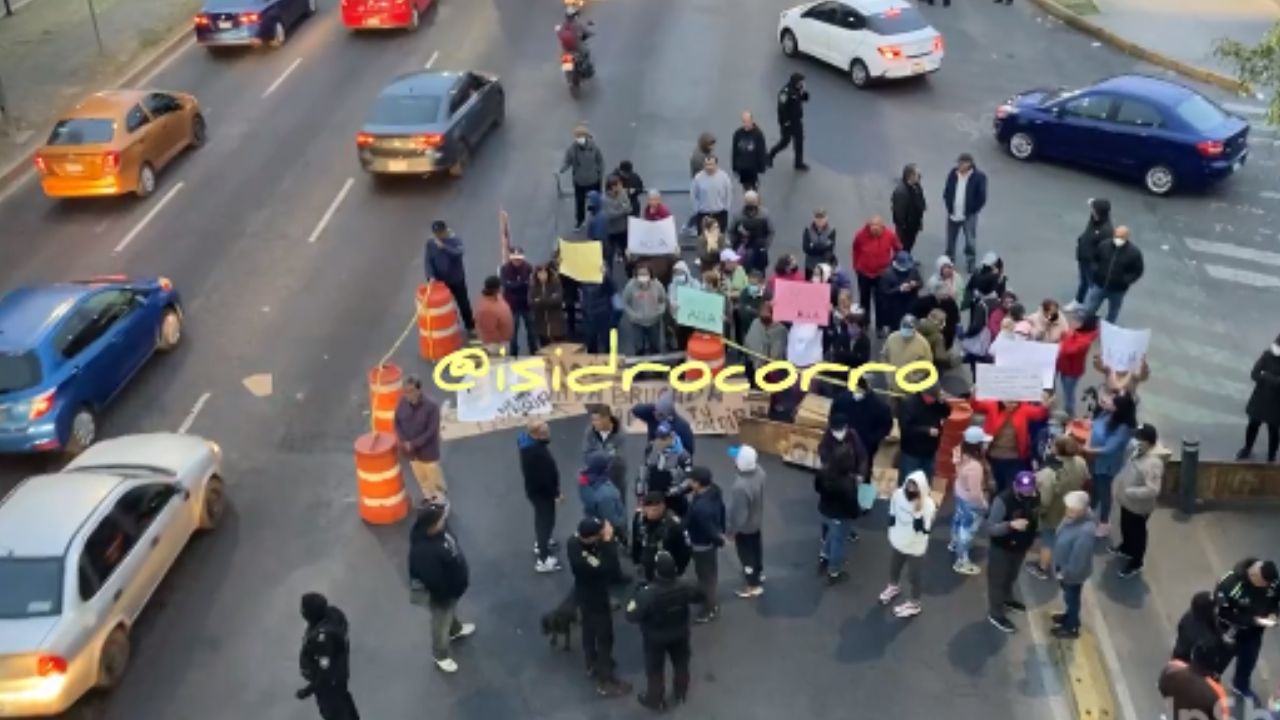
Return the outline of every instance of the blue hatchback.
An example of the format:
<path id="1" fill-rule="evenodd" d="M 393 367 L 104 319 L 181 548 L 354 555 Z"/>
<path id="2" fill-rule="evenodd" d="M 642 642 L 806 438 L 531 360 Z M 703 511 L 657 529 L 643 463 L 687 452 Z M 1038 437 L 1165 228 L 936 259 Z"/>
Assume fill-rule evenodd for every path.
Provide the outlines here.
<path id="1" fill-rule="evenodd" d="M 194 23 L 196 40 L 199 44 L 212 47 L 235 46 L 260 46 L 266 43 L 278 47 L 285 43 L 288 31 L 296 24 L 317 12 L 317 0 L 205 0 L 200 12 L 195 16 Z"/>
<path id="2" fill-rule="evenodd" d="M 1237 172 L 1247 160 L 1249 124 L 1192 89 L 1166 80 L 1138 75 L 1121 75 L 1081 89 L 1031 90 L 1015 95 L 997 109 L 994 122 L 995 138 L 1018 160 L 1040 157 L 1087 166 L 1139 181 L 1154 195 L 1167 195 L 1177 189 L 1202 189 Z"/>
<path id="3" fill-rule="evenodd" d="M 157 350 L 170 350 L 181 340 L 183 317 L 179 295 L 167 278 L 132 281 L 122 276 L 108 276 L 87 281 L 16 289 L 0 299 L 0 453 L 26 453 L 61 449 L 73 455 L 91 444 L 97 436 L 98 415 Z"/>

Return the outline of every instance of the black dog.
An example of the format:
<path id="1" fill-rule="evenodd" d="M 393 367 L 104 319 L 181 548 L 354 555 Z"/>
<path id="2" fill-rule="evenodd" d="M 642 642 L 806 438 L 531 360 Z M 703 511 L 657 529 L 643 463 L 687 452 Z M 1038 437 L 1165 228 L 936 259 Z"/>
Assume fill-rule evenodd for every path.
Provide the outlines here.
<path id="1" fill-rule="evenodd" d="M 572 626 L 579 621 L 579 615 L 577 601 L 573 591 L 555 608 L 542 617 L 541 622 L 542 633 L 549 637 L 551 647 L 556 648 L 558 639 L 563 637 L 562 648 L 566 652 L 571 650 L 571 640 Z"/>

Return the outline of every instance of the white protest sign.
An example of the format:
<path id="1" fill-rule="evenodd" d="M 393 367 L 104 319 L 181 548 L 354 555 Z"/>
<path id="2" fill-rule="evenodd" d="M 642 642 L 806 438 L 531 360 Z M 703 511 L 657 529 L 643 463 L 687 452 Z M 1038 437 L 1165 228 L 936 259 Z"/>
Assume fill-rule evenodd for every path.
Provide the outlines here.
<path id="1" fill-rule="evenodd" d="M 787 355 L 787 361 L 799 368 L 808 368 L 820 362 L 823 356 L 822 337 L 821 331 L 816 325 L 805 323 L 795 323 L 788 334 Z"/>
<path id="2" fill-rule="evenodd" d="M 674 217 L 669 217 L 662 220 L 650 221 L 634 217 L 628 219 L 627 250 L 631 255 L 642 256 L 679 254 L 678 235 Z"/>
<path id="3" fill-rule="evenodd" d="M 1013 340 L 993 345 L 991 349 L 997 367 L 1014 367 L 1035 368 L 1041 372 L 1043 389 L 1055 387 L 1056 366 L 1059 348 L 1057 344 L 1023 340 Z"/>
<path id="4" fill-rule="evenodd" d="M 525 385 L 529 383 L 507 369 L 505 364 L 493 363 L 491 371 L 482 377 L 473 378 L 474 386 L 470 389 L 457 391 L 457 420 L 465 422 L 486 422 L 507 418 L 550 415 L 553 407 L 552 396 L 547 379 L 546 366 L 540 365 L 528 369 L 531 374 L 541 377 L 541 385 L 534 390 L 514 391 L 512 385 Z M 497 380 L 500 375 L 506 379 L 505 387 L 499 390 Z M 499 374 L 498 367 L 504 367 L 504 371 Z"/>
<path id="5" fill-rule="evenodd" d="M 1125 329 L 1104 321 L 1101 330 L 1101 354 L 1103 363 L 1114 371 L 1126 372 L 1138 370 L 1147 352 L 1152 332 L 1148 329 L 1140 330 Z"/>
<path id="6" fill-rule="evenodd" d="M 975 398 L 981 400 L 993 400 L 1013 402 L 1026 401 L 1039 401 L 1043 399 L 1043 389 L 1041 370 L 1032 367 L 1010 366 L 1001 366 L 989 364 L 978 364 L 974 394 Z"/>

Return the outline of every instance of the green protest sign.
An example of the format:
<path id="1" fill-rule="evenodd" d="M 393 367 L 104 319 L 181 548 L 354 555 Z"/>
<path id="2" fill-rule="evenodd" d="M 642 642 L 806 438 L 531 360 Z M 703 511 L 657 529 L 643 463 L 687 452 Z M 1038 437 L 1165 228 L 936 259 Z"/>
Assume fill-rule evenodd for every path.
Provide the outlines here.
<path id="1" fill-rule="evenodd" d="M 723 333 L 724 327 L 725 298 L 722 294 L 686 287 L 679 287 L 674 298 L 676 306 L 676 319 L 678 324 L 717 334 Z"/>

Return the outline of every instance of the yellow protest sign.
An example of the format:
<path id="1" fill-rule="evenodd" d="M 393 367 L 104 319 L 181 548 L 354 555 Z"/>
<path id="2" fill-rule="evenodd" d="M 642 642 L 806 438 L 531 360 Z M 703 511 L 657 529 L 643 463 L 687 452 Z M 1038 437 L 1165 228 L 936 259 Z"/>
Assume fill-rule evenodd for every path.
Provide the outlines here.
<path id="1" fill-rule="evenodd" d="M 562 238 L 558 240 L 561 274 L 582 282 L 591 283 L 600 283 L 603 279 L 603 255 L 601 243 L 597 241 L 567 241 Z"/>

